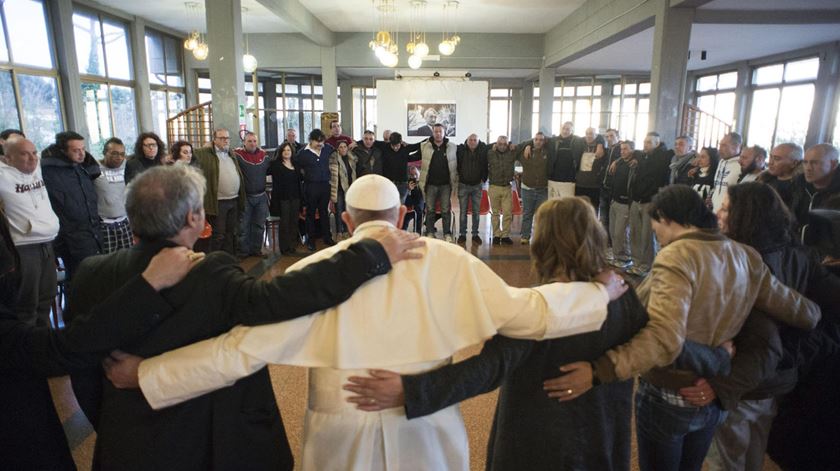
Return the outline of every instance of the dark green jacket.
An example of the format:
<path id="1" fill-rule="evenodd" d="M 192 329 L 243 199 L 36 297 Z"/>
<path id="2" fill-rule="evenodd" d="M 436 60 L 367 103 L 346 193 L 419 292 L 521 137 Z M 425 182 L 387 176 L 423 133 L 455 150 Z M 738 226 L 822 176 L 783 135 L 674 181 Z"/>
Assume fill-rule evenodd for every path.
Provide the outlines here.
<path id="1" fill-rule="evenodd" d="M 202 171 L 207 181 L 204 203 L 205 214 L 214 216 L 218 214 L 218 192 L 219 170 L 219 161 L 214 148 L 211 146 L 197 149 L 194 154 L 194 160 Z M 239 163 L 231 149 L 229 153 L 233 161 L 238 174 L 239 174 L 240 184 L 238 206 L 239 211 L 244 210 L 245 192 L 245 184 Z"/>
<path id="2" fill-rule="evenodd" d="M 516 158 L 516 153 L 509 149 L 505 152 L 499 152 L 492 148 L 488 150 L 487 156 L 489 171 L 489 181 L 490 185 L 503 186 L 509 185 L 514 176 L 514 169 Z"/>

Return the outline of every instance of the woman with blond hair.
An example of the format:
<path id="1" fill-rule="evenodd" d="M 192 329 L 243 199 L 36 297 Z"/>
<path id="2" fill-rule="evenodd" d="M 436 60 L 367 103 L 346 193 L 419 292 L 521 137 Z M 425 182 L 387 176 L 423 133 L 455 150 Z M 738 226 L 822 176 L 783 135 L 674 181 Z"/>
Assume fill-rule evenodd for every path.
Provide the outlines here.
<path id="1" fill-rule="evenodd" d="M 627 341 L 647 323 L 647 314 L 631 288 L 622 297 L 608 304 L 608 315 L 600 331 L 540 342 L 496 336 L 486 342 L 480 355 L 424 374 L 403 376 L 397 402 L 390 403 L 378 394 L 377 403 L 391 407 L 404 404 L 408 419 L 424 416 L 469 398 L 501 387 L 487 454 L 487 470 L 539 470 L 572 469 L 625 470 L 630 468 L 631 422 L 633 381 L 625 381 L 596 387 L 582 395 L 571 382 L 552 380 L 560 372 L 574 373 L 583 364 L 596 359 L 609 349 Z M 547 201 L 540 206 L 535 217 L 537 224 L 530 245 L 533 269 L 540 283 L 560 281 L 590 281 L 607 266 L 606 258 L 607 236 L 587 198 L 572 197 Z"/>

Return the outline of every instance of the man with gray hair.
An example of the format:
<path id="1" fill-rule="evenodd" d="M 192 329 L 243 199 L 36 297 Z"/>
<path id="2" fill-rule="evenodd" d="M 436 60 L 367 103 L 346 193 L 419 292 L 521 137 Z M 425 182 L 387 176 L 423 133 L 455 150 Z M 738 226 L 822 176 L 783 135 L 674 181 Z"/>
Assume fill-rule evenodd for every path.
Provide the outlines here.
<path id="1" fill-rule="evenodd" d="M 792 209 L 793 185 L 795 177 L 803 172 L 803 150 L 800 145 L 793 143 L 782 143 L 773 148 L 770 153 L 768 162 L 767 171 L 759 177 L 760 181 L 773 187 L 779 194 L 785 204 Z"/>
<path id="2" fill-rule="evenodd" d="M 692 168 L 696 155 L 694 148 L 694 141 L 693 137 L 686 135 L 681 135 L 675 140 L 674 149 L 673 147 L 674 155 L 671 160 L 670 167 L 670 172 L 669 184 L 689 184 L 692 180 L 688 175 L 688 171 Z"/>
<path id="3" fill-rule="evenodd" d="M 838 170 L 838 149 L 830 144 L 824 143 L 812 146 L 805 152 L 804 161 L 804 174 L 795 178 L 791 208 L 801 228 L 802 242 L 808 243 L 807 227 L 810 219 L 809 210 L 840 205 L 840 170 Z"/>
<path id="4" fill-rule="evenodd" d="M 26 138 L 16 135 L 6 141 L 3 146 L 5 150 L 0 167 L 0 204 L 7 219 L 12 240 L 20 256 L 20 283 L 17 301 L 13 307 L 19 319 L 31 325 L 48 326 L 51 307 L 56 295 L 57 282 L 53 242 L 59 231 L 59 220 L 52 208 L 40 169 L 38 155 L 34 144 Z"/>
<path id="5" fill-rule="evenodd" d="M 394 408 L 372 415 L 356 409 L 340 386 L 351 376 L 366 375 L 370 368 L 386 368 L 402 373 L 423 372 L 449 363 L 454 352 L 498 333 L 519 338 L 555 338 L 599 329 L 605 318 L 607 301 L 625 291 L 621 278 L 609 271 L 597 276 L 601 283 L 553 283 L 533 289 L 510 287 L 483 262 L 454 244 L 428 239 L 421 259 L 397 265 L 389 275 L 370 281 L 345 302 L 326 311 L 289 322 L 255 327 L 238 327 L 221 336 L 201 342 L 146 360 L 131 358 L 110 369 L 108 377 L 121 386 L 135 387 L 139 384 L 143 395 L 155 409 L 168 407 L 234 383 L 273 362 L 309 367 L 309 395 L 302 455 L 302 469 L 332 470 L 339 469 L 368 470 L 401 469 L 468 470 L 469 466 L 466 431 L 457 404 L 420 420 L 407 420 L 403 408 Z M 305 269 L 379 229 L 395 230 L 401 223 L 406 211 L 395 185 L 383 176 L 369 175 L 357 179 L 347 192 L 347 210 L 342 216 L 354 236 L 290 266 L 289 273 Z"/>
<path id="6" fill-rule="evenodd" d="M 291 469 L 292 461 L 267 369 L 261 369 L 236 384 L 215 393 L 161 412 L 153 412 L 140 394 L 103 387 L 98 371 L 72 378 L 77 397 L 98 424 L 94 469 L 119 469 L 129 463 L 133 469 L 152 469 L 162 466 L 173 469 L 239 469 L 245 462 L 253 469 Z M 233 256 L 224 252 L 212 252 L 179 283 L 161 294 L 175 311 L 140 341 L 123 346 L 128 353 L 150 356 L 222 333 L 238 324 L 251 325 L 283 321 L 332 306 L 347 299 L 361 284 L 390 270 L 391 263 L 414 255 L 406 251 L 418 244 L 415 236 L 398 231 L 372 231 L 365 236 L 381 238 L 381 242 L 360 239 L 328 260 L 294 273 L 259 281 L 245 274 Z M 71 307 L 85 313 L 133 277 L 143 271 L 151 258 L 165 247 L 180 246 L 191 248 L 203 230 L 205 179 L 198 170 L 188 166 L 154 167 L 135 178 L 128 187 L 126 210 L 138 243 L 134 248 L 87 259 L 78 271 Z"/>

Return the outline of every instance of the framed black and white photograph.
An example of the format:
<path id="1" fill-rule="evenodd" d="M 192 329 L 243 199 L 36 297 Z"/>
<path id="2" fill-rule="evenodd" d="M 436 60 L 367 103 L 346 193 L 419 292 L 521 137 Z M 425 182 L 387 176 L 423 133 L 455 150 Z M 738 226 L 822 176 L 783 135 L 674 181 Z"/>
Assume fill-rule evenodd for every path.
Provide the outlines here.
<path id="1" fill-rule="evenodd" d="M 433 135 L 433 127 L 438 123 L 444 125 L 445 136 L 451 137 L 456 135 L 456 103 L 409 103 L 407 106 L 407 135 L 410 137 L 424 137 Z"/>

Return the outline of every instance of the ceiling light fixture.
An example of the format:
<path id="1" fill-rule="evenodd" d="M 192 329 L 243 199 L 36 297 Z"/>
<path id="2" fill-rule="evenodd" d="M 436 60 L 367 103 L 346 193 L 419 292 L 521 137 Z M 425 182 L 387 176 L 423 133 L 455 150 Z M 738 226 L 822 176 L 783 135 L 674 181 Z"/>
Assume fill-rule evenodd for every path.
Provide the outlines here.
<path id="1" fill-rule="evenodd" d="M 439 51 L 443 56 L 448 56 L 453 54 L 461 39 L 457 32 L 457 16 L 459 5 L 459 1 L 455 0 L 446 0 L 443 5 L 444 11 L 444 30 L 442 33 L 442 39 L 438 46 Z"/>
<path id="2" fill-rule="evenodd" d="M 399 61 L 398 33 L 396 25 L 395 0 L 373 0 L 373 4 L 377 21 L 377 28 L 373 39 L 369 43 L 369 47 L 372 49 L 382 65 L 388 67 L 395 67 Z"/>
<path id="3" fill-rule="evenodd" d="M 251 73 L 255 72 L 258 66 L 258 62 L 255 56 L 251 55 L 249 49 L 249 42 L 248 35 L 246 32 L 246 20 L 248 9 L 244 7 L 241 8 L 242 14 L 242 30 L 245 41 L 245 53 L 242 58 L 243 70 L 247 73 Z"/>

